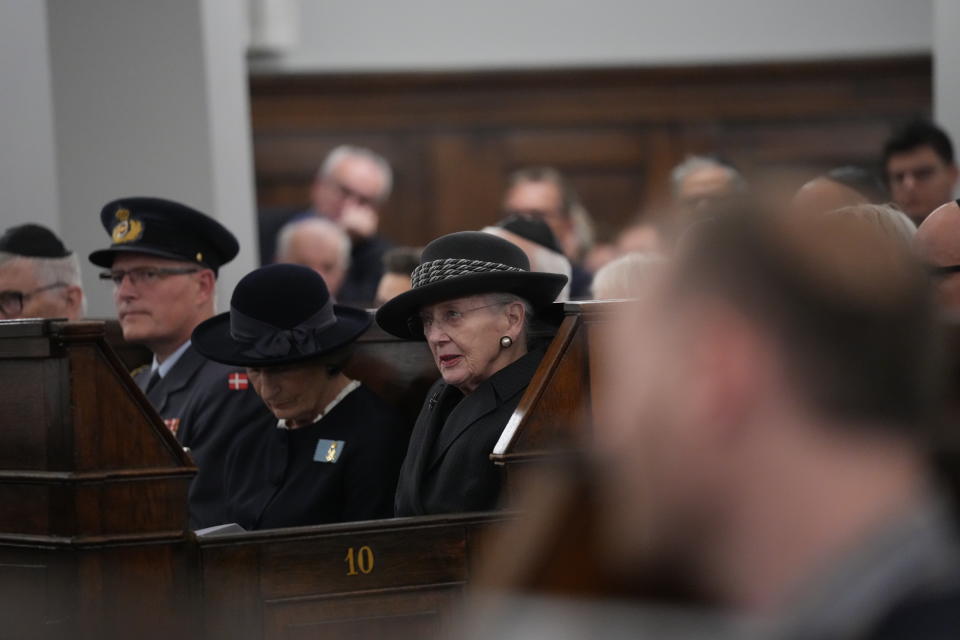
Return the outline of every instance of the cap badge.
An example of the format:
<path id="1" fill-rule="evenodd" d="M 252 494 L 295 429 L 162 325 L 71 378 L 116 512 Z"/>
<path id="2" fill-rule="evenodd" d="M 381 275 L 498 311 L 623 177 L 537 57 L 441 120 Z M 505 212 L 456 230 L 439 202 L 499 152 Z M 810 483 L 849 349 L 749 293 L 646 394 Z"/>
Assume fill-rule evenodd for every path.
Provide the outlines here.
<path id="1" fill-rule="evenodd" d="M 143 228 L 142 222 L 135 219 L 131 218 L 129 210 L 125 208 L 121 208 L 116 211 L 115 216 L 118 222 L 113 228 L 111 236 L 114 244 L 119 244 L 137 241 L 142 236 Z"/>

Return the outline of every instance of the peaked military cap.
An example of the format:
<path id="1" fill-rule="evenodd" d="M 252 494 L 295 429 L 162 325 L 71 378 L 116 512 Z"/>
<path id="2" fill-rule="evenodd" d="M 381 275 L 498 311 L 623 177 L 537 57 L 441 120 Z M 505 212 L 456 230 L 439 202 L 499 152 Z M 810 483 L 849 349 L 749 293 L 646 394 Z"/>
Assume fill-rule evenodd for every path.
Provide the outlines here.
<path id="1" fill-rule="evenodd" d="M 109 268 L 118 254 L 123 253 L 147 254 L 174 260 L 197 263 L 217 272 L 220 266 L 232 260 L 239 252 L 239 245 L 234 235 L 216 220 L 184 204 L 159 198 L 131 197 L 112 201 L 104 206 L 100 215 L 102 225 L 112 240 L 110 247 L 90 253 L 89 259 L 93 264 Z"/>

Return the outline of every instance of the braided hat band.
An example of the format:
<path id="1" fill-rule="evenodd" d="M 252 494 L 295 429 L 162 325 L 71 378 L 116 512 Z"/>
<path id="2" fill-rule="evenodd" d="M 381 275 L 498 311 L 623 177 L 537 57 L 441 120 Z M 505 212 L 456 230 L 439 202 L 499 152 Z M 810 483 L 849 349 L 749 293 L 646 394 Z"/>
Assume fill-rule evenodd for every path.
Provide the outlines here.
<path id="1" fill-rule="evenodd" d="M 527 272 L 523 269 L 495 262 L 466 259 L 440 259 L 423 263 L 414 270 L 411 277 L 411 283 L 413 289 L 432 283 L 470 274 L 504 272 Z"/>

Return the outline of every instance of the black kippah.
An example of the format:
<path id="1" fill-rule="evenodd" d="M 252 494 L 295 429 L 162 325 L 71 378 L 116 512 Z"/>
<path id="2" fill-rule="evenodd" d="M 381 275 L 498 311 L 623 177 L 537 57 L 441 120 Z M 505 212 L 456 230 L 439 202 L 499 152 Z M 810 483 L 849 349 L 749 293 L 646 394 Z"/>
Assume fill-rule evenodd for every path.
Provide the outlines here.
<path id="1" fill-rule="evenodd" d="M 548 224 L 541 219 L 515 213 L 497 223 L 497 226 L 513 233 L 557 253 L 563 253 L 555 237 Z"/>
<path id="2" fill-rule="evenodd" d="M 71 255 L 57 236 L 47 228 L 36 224 L 24 224 L 7 229 L 0 239 L 0 251 L 25 257 L 46 258 L 62 258 Z"/>

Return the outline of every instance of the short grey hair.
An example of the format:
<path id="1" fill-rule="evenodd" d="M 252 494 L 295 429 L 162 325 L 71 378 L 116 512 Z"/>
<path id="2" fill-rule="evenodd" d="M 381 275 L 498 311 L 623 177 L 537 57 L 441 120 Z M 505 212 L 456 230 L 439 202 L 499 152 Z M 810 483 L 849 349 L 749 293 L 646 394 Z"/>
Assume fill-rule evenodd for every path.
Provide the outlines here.
<path id="1" fill-rule="evenodd" d="M 688 176 L 697 171 L 709 168 L 717 168 L 725 170 L 731 179 L 731 183 L 737 192 L 746 191 L 746 182 L 740 173 L 731 165 L 713 157 L 700 155 L 688 155 L 685 160 L 673 168 L 670 175 L 671 186 L 674 197 L 678 196 L 684 182 Z"/>
<path id="2" fill-rule="evenodd" d="M 370 162 L 379 169 L 384 178 L 384 187 L 378 198 L 378 202 L 383 203 L 391 194 L 393 183 L 393 171 L 391 166 L 384 156 L 368 148 L 351 145 L 340 145 L 330 151 L 317 172 L 317 178 L 322 179 L 328 178 L 342 161 L 350 157 L 362 158 Z"/>
<path id="3" fill-rule="evenodd" d="M 276 254 L 278 261 L 284 261 L 289 254 L 292 242 L 297 233 L 304 230 L 314 230 L 332 235 L 337 239 L 340 249 L 339 261 L 345 268 L 349 267 L 352 245 L 351 241 L 347 233 L 335 223 L 325 218 L 317 217 L 312 217 L 305 219 L 292 221 L 282 227 L 277 237 Z"/>
<path id="4" fill-rule="evenodd" d="M 529 342 L 531 331 L 531 327 L 534 316 L 534 309 L 530 302 L 519 296 L 509 293 L 492 293 L 485 296 L 489 304 L 508 305 L 514 303 L 519 303 L 523 306 L 525 314 L 524 317 L 524 322 L 521 335 L 526 342 Z"/>
<path id="5" fill-rule="evenodd" d="M 80 264 L 75 252 L 67 256 L 58 258 L 49 258 L 26 256 L 4 252 L 0 252 L 0 267 L 16 261 L 23 261 L 32 265 L 37 279 L 41 286 L 51 285 L 55 283 L 63 283 L 67 285 L 83 288 Z M 83 303 L 82 314 L 86 314 L 86 296 L 83 296 Z"/>

